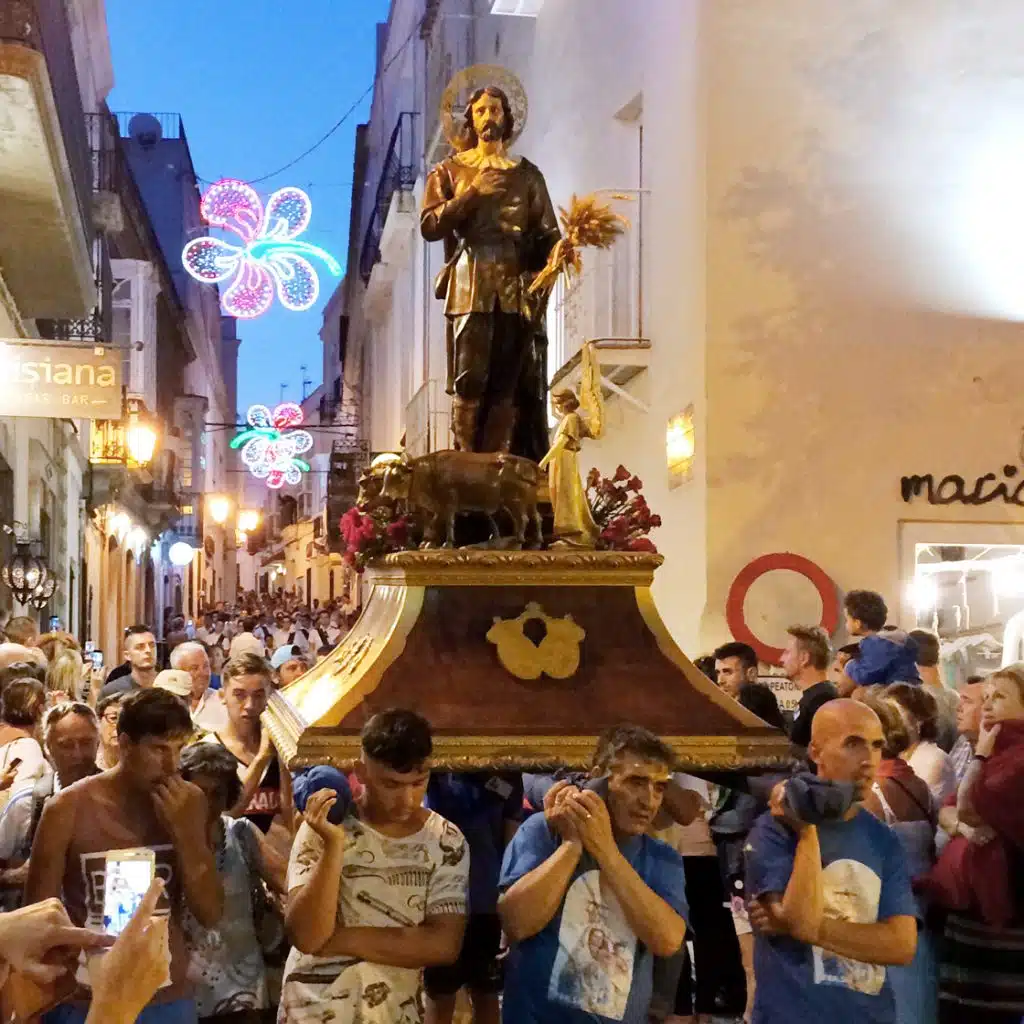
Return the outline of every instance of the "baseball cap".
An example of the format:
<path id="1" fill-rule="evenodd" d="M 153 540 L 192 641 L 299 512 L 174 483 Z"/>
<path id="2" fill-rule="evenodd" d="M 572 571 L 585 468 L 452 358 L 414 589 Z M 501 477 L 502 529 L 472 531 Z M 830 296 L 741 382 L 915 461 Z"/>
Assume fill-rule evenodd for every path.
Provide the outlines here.
<path id="1" fill-rule="evenodd" d="M 280 668 L 284 663 L 299 654 L 298 648 L 294 645 L 283 645 L 276 650 L 271 659 L 271 665 L 275 670 Z"/>
<path id="2" fill-rule="evenodd" d="M 162 689 L 184 698 L 192 696 L 192 680 L 190 674 L 184 670 L 172 669 L 166 669 L 158 673 L 154 681 L 154 688 Z"/>

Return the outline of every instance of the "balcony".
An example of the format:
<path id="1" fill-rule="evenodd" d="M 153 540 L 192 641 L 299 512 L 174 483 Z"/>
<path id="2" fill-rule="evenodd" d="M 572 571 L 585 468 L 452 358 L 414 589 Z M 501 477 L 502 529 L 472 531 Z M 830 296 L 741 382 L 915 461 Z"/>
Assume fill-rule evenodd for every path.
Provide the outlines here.
<path id="1" fill-rule="evenodd" d="M 204 541 L 203 505 L 203 495 L 199 492 L 183 492 L 179 496 L 174 519 L 173 530 L 177 539 L 189 543 L 195 548 L 202 548 Z"/>
<path id="2" fill-rule="evenodd" d="M 0 5 L 0 193 L 4 198 L 0 229 L 0 264 L 6 284 L 23 318 L 87 318 L 97 302 L 91 250 L 93 237 L 90 154 L 65 0 L 4 0 Z"/>
<path id="3" fill-rule="evenodd" d="M 643 254 L 645 192 L 639 190 L 608 189 L 597 192 L 629 220 L 629 227 L 608 250 L 587 249 L 583 253 L 583 273 L 570 283 L 560 279 L 551 297 L 548 308 L 549 366 L 555 368 L 551 381 L 551 390 L 579 387 L 581 350 L 584 343 L 592 342 L 600 364 L 603 389 L 606 399 L 616 396 L 641 411 L 648 412 L 648 407 L 625 387 L 648 367 L 651 343 L 645 334 L 647 296 L 644 291 Z"/>
<path id="4" fill-rule="evenodd" d="M 339 553 L 344 550 L 340 529 L 340 519 L 357 501 L 360 475 L 370 462 L 369 442 L 356 440 L 335 440 L 332 445 L 328 468 L 325 517 L 326 522 L 325 545 L 327 551 Z"/>
<path id="5" fill-rule="evenodd" d="M 360 255 L 360 274 L 370 293 L 389 292 L 395 268 L 405 262 L 410 252 L 417 219 L 413 192 L 416 176 L 414 113 L 404 112 L 399 117 L 394 129 L 383 161 L 375 198 Z"/>
<path id="6" fill-rule="evenodd" d="M 449 403 L 440 383 L 435 380 L 428 380 L 417 391 L 406 406 L 405 421 L 405 450 L 410 456 L 415 457 L 450 448 L 450 424 Z"/>

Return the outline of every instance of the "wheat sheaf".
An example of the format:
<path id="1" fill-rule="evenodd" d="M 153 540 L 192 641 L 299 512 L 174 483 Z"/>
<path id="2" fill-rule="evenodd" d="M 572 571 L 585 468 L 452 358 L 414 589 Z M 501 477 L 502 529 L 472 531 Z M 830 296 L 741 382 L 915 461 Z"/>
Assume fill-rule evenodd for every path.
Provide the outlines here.
<path id="1" fill-rule="evenodd" d="M 578 276 L 582 270 L 582 248 L 608 249 L 629 227 L 629 220 L 623 215 L 612 210 L 610 205 L 591 194 L 580 197 L 573 193 L 568 209 L 558 208 L 563 234 L 552 250 L 545 265 L 528 288 L 531 294 L 550 292 L 561 273 L 569 277 Z M 631 197 L 624 194 L 613 194 L 610 199 L 629 201 Z"/>

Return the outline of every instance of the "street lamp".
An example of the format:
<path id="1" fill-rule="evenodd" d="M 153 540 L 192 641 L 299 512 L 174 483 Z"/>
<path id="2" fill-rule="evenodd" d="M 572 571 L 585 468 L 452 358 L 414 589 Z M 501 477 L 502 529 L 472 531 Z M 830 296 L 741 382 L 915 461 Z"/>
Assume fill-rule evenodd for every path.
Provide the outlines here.
<path id="1" fill-rule="evenodd" d="M 16 545 L 16 551 L 12 558 L 0 568 L 0 579 L 11 591 L 18 602 L 26 605 L 45 595 L 45 599 L 36 607 L 42 607 L 53 593 L 56 585 L 56 578 L 43 557 L 32 554 L 31 543 L 19 540 Z"/>
<path id="2" fill-rule="evenodd" d="M 239 530 L 244 533 L 250 533 L 258 529 L 261 519 L 261 511 L 254 509 L 244 509 L 239 511 L 237 525 Z"/>
<path id="3" fill-rule="evenodd" d="M 184 541 L 177 541 L 170 546 L 168 553 L 168 557 L 173 565 L 180 568 L 187 566 L 191 563 L 196 551 L 191 545 Z"/>
<path id="4" fill-rule="evenodd" d="M 125 430 L 125 440 L 129 465 L 140 467 L 146 466 L 152 462 L 158 438 L 157 432 L 145 411 L 141 399 L 129 398 L 127 404 L 127 424 Z"/>
<path id="5" fill-rule="evenodd" d="M 223 525 L 227 520 L 230 514 L 232 503 L 230 498 L 224 495 L 215 494 L 208 497 L 207 502 L 207 510 L 213 522 L 219 525 Z"/>

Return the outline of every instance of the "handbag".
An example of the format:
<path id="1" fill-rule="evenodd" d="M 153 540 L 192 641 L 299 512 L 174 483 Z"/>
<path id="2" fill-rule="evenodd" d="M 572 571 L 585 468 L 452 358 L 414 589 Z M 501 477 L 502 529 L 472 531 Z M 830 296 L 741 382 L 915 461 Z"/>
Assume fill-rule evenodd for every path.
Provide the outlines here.
<path id="1" fill-rule="evenodd" d="M 241 833 L 243 854 L 249 871 L 250 887 L 250 896 L 255 933 L 266 962 L 269 966 L 283 966 L 288 951 L 283 914 L 278 902 L 268 890 L 259 872 L 261 857 L 256 837 L 253 833 L 255 827 L 245 819 L 238 819 L 246 824 Z"/>

